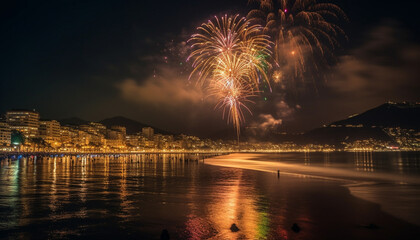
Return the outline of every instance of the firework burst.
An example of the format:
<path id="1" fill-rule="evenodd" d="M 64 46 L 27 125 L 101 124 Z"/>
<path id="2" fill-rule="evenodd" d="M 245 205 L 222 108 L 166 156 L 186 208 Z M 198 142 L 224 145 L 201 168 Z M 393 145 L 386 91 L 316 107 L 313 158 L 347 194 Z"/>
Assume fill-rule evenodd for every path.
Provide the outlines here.
<path id="1" fill-rule="evenodd" d="M 328 66 L 329 61 L 334 59 L 333 52 L 339 45 L 339 38 L 342 37 L 346 38 L 344 31 L 335 23 L 341 20 L 348 20 L 345 14 L 336 4 L 326 3 L 319 3 L 315 0 L 250 0 L 249 3 L 256 2 L 259 8 L 249 11 L 247 18 L 258 24 L 264 26 L 264 33 L 270 35 L 275 43 L 273 53 L 273 57 L 276 63 L 276 67 L 281 71 L 283 77 L 293 81 L 298 80 L 304 80 L 304 73 L 310 68 L 312 75 L 319 73 L 320 68 Z"/>
<path id="2" fill-rule="evenodd" d="M 188 42 L 191 43 L 192 52 L 188 58 L 192 60 L 193 71 L 191 73 L 190 78 L 196 75 L 199 83 L 206 87 L 210 96 L 214 96 L 218 101 L 216 107 L 223 108 L 223 117 L 227 116 L 228 122 L 233 123 L 239 139 L 240 126 L 244 120 L 243 108 L 252 113 L 244 103 L 252 102 L 249 98 L 256 95 L 259 91 L 259 86 L 263 81 L 268 83 L 267 70 L 270 66 L 266 60 L 271 53 L 269 49 L 271 43 L 267 35 L 262 34 L 262 27 L 259 25 L 253 25 L 247 20 L 239 15 L 231 16 L 226 15 L 220 18 L 215 17 L 213 21 L 209 21 L 203 24 L 197 29 L 198 33 L 193 35 Z"/>

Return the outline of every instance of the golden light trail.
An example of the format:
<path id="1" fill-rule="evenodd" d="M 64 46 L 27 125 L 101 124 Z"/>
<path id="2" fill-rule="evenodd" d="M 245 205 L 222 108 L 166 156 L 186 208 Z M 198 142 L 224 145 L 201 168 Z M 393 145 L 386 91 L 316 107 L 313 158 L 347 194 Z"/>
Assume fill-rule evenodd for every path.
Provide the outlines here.
<path id="1" fill-rule="evenodd" d="M 244 121 L 243 108 L 252 113 L 245 103 L 253 103 L 249 98 L 257 95 L 259 91 L 259 85 L 264 82 L 269 85 L 267 71 L 270 65 L 266 59 L 271 55 L 270 47 L 271 43 L 268 36 L 262 33 L 262 27 L 259 25 L 253 25 L 245 18 L 238 16 L 240 15 L 231 16 L 226 15 L 220 18 L 215 17 L 213 21 L 210 20 L 197 28 L 198 33 L 194 34 L 188 41 L 191 45 L 192 51 L 187 60 L 192 60 L 193 70 L 189 78 L 196 75 L 199 83 L 207 89 L 209 96 L 214 96 L 217 100 L 216 108 L 223 108 L 223 117 L 227 117 L 228 122 L 233 124 L 239 140 L 240 126 Z"/>

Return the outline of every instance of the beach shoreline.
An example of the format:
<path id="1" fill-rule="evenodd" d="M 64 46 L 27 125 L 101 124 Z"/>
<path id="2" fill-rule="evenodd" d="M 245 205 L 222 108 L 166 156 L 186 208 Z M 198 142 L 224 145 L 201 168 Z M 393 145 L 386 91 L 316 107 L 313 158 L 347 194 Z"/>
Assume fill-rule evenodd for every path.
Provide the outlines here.
<path id="1" fill-rule="evenodd" d="M 352 211 L 349 215 L 325 217 L 335 219 L 335 223 L 322 217 L 318 222 L 323 222 L 328 223 L 331 227 L 341 229 L 350 232 L 357 233 L 357 239 L 412 239 L 414 233 L 419 234 L 418 215 L 419 208 L 409 209 L 416 205 L 417 201 L 411 201 L 406 212 L 402 214 L 398 211 L 399 209 L 392 208 L 392 201 L 382 200 L 369 196 L 369 191 L 372 191 L 372 187 L 376 187 L 379 183 L 371 181 L 366 181 L 364 177 L 359 180 L 350 178 L 339 178 L 334 175 L 319 176 L 319 171 L 311 174 L 304 171 L 297 171 L 293 172 L 288 164 L 276 162 L 273 164 L 269 162 L 263 162 L 261 165 L 256 163 L 257 160 L 250 160 L 251 156 L 230 155 L 226 156 L 221 156 L 206 160 L 206 164 L 222 167 L 243 169 L 247 171 L 254 171 L 263 172 L 271 177 L 275 180 L 278 169 L 280 172 L 279 182 L 287 178 L 298 180 L 303 178 L 307 182 L 314 181 L 329 182 L 339 188 L 336 192 L 340 192 L 340 194 L 334 194 L 328 189 L 320 189 L 319 194 L 325 194 L 330 195 L 339 202 L 345 200 L 351 204 L 341 206 L 342 209 L 334 209 L 334 211 L 340 212 L 350 212 L 344 208 L 354 208 L 356 212 L 359 208 L 364 208 L 363 212 L 356 214 Z M 342 221 L 345 218 L 354 219 L 350 222 L 346 221 L 349 225 L 359 226 L 351 229 L 343 225 L 337 226 L 338 222 Z M 365 237 L 360 229 L 367 229 L 372 231 L 367 231 Z M 306 188 L 311 188 L 310 183 Z M 286 166 L 287 170 L 281 169 Z M 321 208 L 326 207 L 320 204 Z M 366 186 L 370 186 L 368 190 Z M 360 189 L 364 188 L 364 192 Z M 365 206 L 372 205 L 369 207 Z M 377 232 L 374 234 L 370 233 Z"/>

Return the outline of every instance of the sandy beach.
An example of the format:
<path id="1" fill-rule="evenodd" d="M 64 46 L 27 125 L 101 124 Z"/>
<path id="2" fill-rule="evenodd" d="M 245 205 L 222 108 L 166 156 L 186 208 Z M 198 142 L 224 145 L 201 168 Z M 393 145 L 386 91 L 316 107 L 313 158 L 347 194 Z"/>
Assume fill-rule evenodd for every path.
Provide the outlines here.
<path id="1" fill-rule="evenodd" d="M 321 169 L 314 167 L 315 171 L 308 172 L 310 168 L 306 169 L 301 167 L 297 170 L 295 165 L 279 163 L 262 162 L 254 159 L 255 156 L 249 155 L 234 154 L 206 160 L 206 164 L 228 168 L 241 169 L 248 174 L 258 176 L 259 180 L 265 182 L 261 186 L 273 201 L 269 204 L 275 209 L 281 209 L 271 214 L 278 218 L 273 218 L 272 229 L 283 229 L 284 233 L 274 231 L 267 239 L 416 239 L 420 232 L 420 227 L 383 211 L 383 207 L 379 204 L 356 197 L 348 190 L 359 191 L 366 185 L 355 185 L 357 178 L 349 178 L 345 175 L 348 171 L 328 172 L 320 175 Z M 303 228 L 299 233 L 293 232 L 289 227 L 296 223 Z M 368 176 L 361 174 L 360 178 L 365 180 Z M 281 169 L 279 178 L 276 169 Z M 354 184 L 350 189 L 348 184 Z M 413 221 L 419 221 L 417 216 Z M 410 210 L 416 212 L 418 208 Z M 382 177 L 387 178 L 386 173 Z M 377 175 L 371 178 L 377 179 Z M 365 192 L 363 196 L 369 194 Z"/>

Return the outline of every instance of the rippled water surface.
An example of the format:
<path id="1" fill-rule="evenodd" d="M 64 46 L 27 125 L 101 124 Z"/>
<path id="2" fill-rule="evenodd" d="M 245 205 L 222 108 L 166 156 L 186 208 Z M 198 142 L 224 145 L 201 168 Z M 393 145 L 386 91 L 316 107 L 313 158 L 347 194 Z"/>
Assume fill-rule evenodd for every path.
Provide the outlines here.
<path id="1" fill-rule="evenodd" d="M 375 204 L 352 197 L 347 189 L 335 181 L 312 178 L 306 175 L 286 176 L 249 169 L 216 166 L 210 165 L 212 160 L 201 161 L 199 156 L 167 155 L 135 155 L 122 157 L 83 157 L 24 158 L 0 161 L 0 238 L 42 239 L 107 238 L 159 239 L 163 229 L 167 229 L 172 239 L 333 239 L 340 235 L 344 239 L 362 238 L 369 239 L 390 239 L 403 229 L 405 236 L 419 232 L 418 227 L 380 211 L 379 207 Z M 324 168 L 335 168 L 359 172 L 381 172 L 414 176 L 419 174 L 419 155 L 398 155 L 356 156 L 352 153 L 318 154 L 288 153 L 290 154 L 258 155 L 246 154 L 232 155 L 236 158 L 266 162 L 272 161 L 291 165 L 296 168 L 309 165 Z M 290 229 L 293 223 L 298 223 L 303 230 L 297 234 Z M 365 227 L 373 222 L 382 227 L 375 232 Z M 232 232 L 229 227 L 234 223 L 240 228 L 239 232 Z M 357 213 L 352 209 L 366 209 Z"/>

